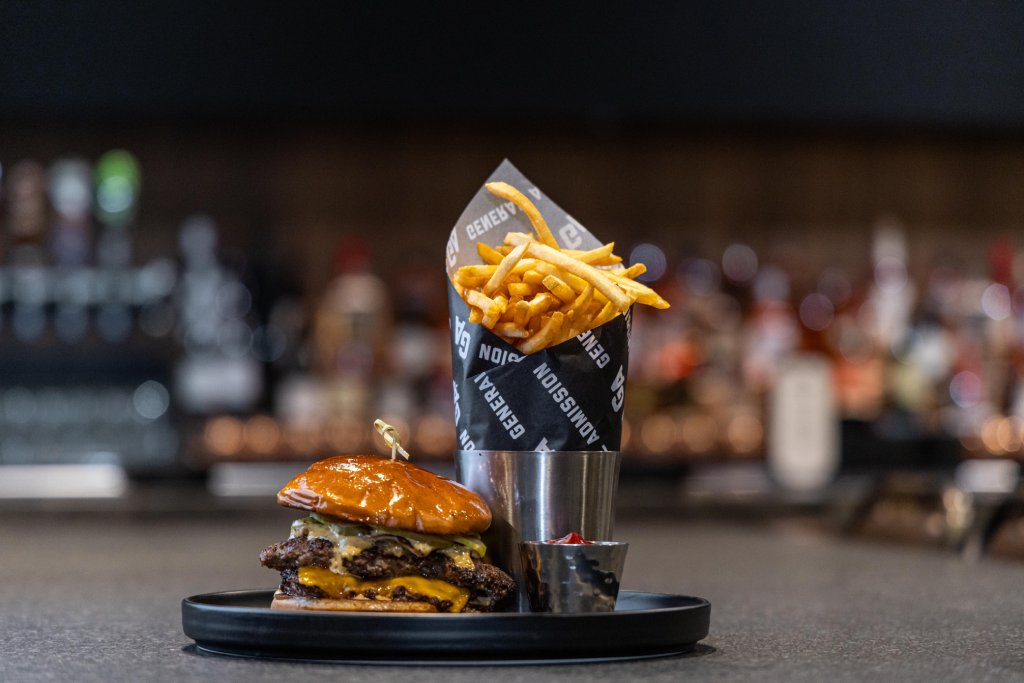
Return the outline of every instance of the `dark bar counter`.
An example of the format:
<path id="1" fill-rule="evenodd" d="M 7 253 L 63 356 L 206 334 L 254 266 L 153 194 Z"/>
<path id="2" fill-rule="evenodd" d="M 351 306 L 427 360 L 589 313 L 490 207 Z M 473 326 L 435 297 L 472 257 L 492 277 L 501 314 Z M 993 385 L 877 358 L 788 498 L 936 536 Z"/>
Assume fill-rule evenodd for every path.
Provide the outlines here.
<path id="1" fill-rule="evenodd" d="M 180 599 L 198 593 L 273 586 L 276 574 L 258 566 L 258 550 L 286 535 L 292 514 L 284 510 L 209 513 L 7 512 L 0 513 L 0 625 L 0 681 L 242 681 L 246 683 L 323 680 L 400 681 L 535 681 L 549 680 L 776 681 L 953 680 L 974 682 L 1024 680 L 1024 565 L 987 560 L 971 564 L 941 552 L 838 539 L 800 524 L 722 524 L 648 515 L 620 518 L 616 536 L 631 543 L 624 584 L 627 589 L 692 594 L 712 601 L 711 634 L 690 655 L 619 663 L 499 667 L 417 667 L 314 664 L 236 659 L 199 654 L 181 630 Z"/>

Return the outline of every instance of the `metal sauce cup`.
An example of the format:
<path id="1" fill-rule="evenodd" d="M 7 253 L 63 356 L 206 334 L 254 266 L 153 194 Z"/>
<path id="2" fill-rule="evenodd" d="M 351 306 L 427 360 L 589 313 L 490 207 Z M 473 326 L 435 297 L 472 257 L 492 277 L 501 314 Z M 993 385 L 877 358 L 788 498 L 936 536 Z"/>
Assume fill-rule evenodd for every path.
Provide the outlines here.
<path id="1" fill-rule="evenodd" d="M 511 575 L 517 583 L 515 611 L 526 612 L 531 609 L 519 545 L 522 541 L 543 541 L 576 532 L 589 539 L 613 539 L 615 500 L 621 456 L 618 452 L 604 451 L 457 451 L 455 455 L 456 479 L 483 497 L 490 507 L 493 518 L 491 527 L 483 535 L 493 562 Z"/>
<path id="2" fill-rule="evenodd" d="M 629 544 L 618 542 L 596 542 L 588 544 L 561 544 L 530 540 L 519 545 L 525 573 L 527 595 L 532 611 L 559 613 L 605 612 L 614 611 Z"/>

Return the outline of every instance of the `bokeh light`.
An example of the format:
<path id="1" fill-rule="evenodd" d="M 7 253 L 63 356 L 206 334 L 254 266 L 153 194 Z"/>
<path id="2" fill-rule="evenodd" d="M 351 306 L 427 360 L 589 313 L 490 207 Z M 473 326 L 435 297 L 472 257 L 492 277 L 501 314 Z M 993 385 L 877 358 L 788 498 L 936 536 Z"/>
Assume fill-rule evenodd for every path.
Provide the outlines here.
<path id="1" fill-rule="evenodd" d="M 49 170 L 49 191 L 52 203 L 56 212 L 63 217 L 79 218 L 89 213 L 92 201 L 92 169 L 87 161 L 80 159 L 63 159 L 54 163 Z"/>
<path id="2" fill-rule="evenodd" d="M 893 256 L 887 256 L 877 260 L 874 270 L 874 280 L 879 289 L 889 292 L 897 292 L 903 290 L 908 283 L 909 277 L 906 266 L 902 260 Z"/>
<path id="3" fill-rule="evenodd" d="M 840 268 L 830 267 L 823 270 L 818 279 L 818 283 L 817 288 L 819 292 L 827 297 L 832 302 L 834 306 L 841 306 L 848 301 L 852 293 L 853 289 L 850 279 L 846 272 Z"/>
<path id="4" fill-rule="evenodd" d="M 748 455 L 758 452 L 762 447 L 764 432 L 761 420 L 753 414 L 747 413 L 739 413 L 729 421 L 726 431 L 726 437 L 731 450 L 738 455 Z"/>
<path id="5" fill-rule="evenodd" d="M 641 430 L 641 440 L 645 450 L 652 454 L 663 454 L 672 450 L 676 442 L 676 424 L 672 417 L 661 413 L 652 415 L 644 420 Z"/>
<path id="6" fill-rule="evenodd" d="M 712 417 L 702 414 L 692 414 L 683 418 L 680 429 L 680 440 L 685 450 L 693 454 L 703 455 L 712 451 L 717 440 L 718 424 Z"/>
<path id="7" fill-rule="evenodd" d="M 1000 445 L 999 430 L 1001 419 L 997 416 L 992 416 L 984 422 L 980 431 L 981 440 L 985 448 L 990 454 L 997 455 L 1002 455 L 1005 449 Z"/>
<path id="8" fill-rule="evenodd" d="M 769 265 L 759 270 L 754 283 L 754 297 L 760 301 L 786 301 L 789 297 L 790 292 L 789 277 L 779 266 Z"/>
<path id="9" fill-rule="evenodd" d="M 680 277 L 686 288 L 695 294 L 707 296 L 719 290 L 721 282 L 721 276 L 718 266 L 710 260 L 697 258 L 684 261 L 678 272 Z"/>
<path id="10" fill-rule="evenodd" d="M 802 300 L 799 309 L 799 316 L 801 323 L 809 329 L 815 331 L 823 331 L 831 325 L 834 319 L 834 307 L 832 301 L 824 294 L 816 292 L 808 295 Z"/>
<path id="11" fill-rule="evenodd" d="M 364 448 L 368 434 L 368 429 L 359 421 L 350 417 L 340 417 L 328 421 L 324 431 L 324 441 L 329 449 L 338 453 L 347 453 L 360 451 Z"/>
<path id="12" fill-rule="evenodd" d="M 160 418 L 167 412 L 170 406 L 170 396 L 166 387 L 157 381 L 149 380 L 139 385 L 133 393 L 132 402 L 137 415 L 145 421 L 152 421 Z"/>
<path id="13" fill-rule="evenodd" d="M 204 432 L 204 442 L 207 449 L 215 455 L 223 457 L 230 457 L 238 454 L 244 446 L 244 428 L 240 420 L 227 416 L 212 418 L 206 425 Z"/>
<path id="14" fill-rule="evenodd" d="M 985 315 L 993 320 L 1004 320 L 1010 316 L 1012 312 L 1012 303 L 1009 289 L 1004 284 L 994 283 L 985 288 L 981 296 L 981 308 Z"/>
<path id="15" fill-rule="evenodd" d="M 244 429 L 246 446 L 254 453 L 261 455 L 268 455 L 273 453 L 279 446 L 281 439 L 281 431 L 276 421 L 269 416 L 257 415 L 246 421 Z"/>
<path id="16" fill-rule="evenodd" d="M 221 285 L 216 294 L 216 306 L 219 314 L 225 317 L 238 319 L 243 317 L 250 311 L 252 303 L 252 296 L 248 288 L 240 282 L 234 281 L 228 281 Z"/>
<path id="17" fill-rule="evenodd" d="M 641 281 L 650 282 L 657 281 L 663 277 L 667 268 L 667 259 L 663 249 L 651 243 L 640 243 L 634 247 L 629 256 L 630 264 L 643 263 L 646 267 L 647 271 L 636 278 Z"/>
<path id="18" fill-rule="evenodd" d="M 1004 417 L 999 419 L 995 429 L 995 438 L 1001 450 L 1007 453 L 1014 453 L 1020 450 L 1022 445 L 1022 428 L 1024 428 L 1024 421 L 1016 417 Z"/>
<path id="19" fill-rule="evenodd" d="M 950 381 L 949 390 L 950 397 L 955 404 L 961 408 L 972 408 L 981 402 L 983 395 L 983 386 L 982 381 L 976 373 L 965 370 L 956 374 Z"/>
<path id="20" fill-rule="evenodd" d="M 295 455 L 311 459 L 316 455 L 320 447 L 318 430 L 307 424 L 292 424 L 285 427 L 283 431 L 283 440 L 288 449 Z"/>
<path id="21" fill-rule="evenodd" d="M 722 259 L 722 271 L 731 282 L 742 285 L 748 284 L 754 279 L 758 269 L 758 258 L 753 249 L 745 244 L 735 243 L 725 249 Z"/>
<path id="22" fill-rule="evenodd" d="M 415 430 L 417 437 L 417 446 L 425 454 L 437 456 L 452 452 L 456 445 L 456 438 L 453 420 L 449 417 L 433 414 L 422 417 L 418 422 Z"/>

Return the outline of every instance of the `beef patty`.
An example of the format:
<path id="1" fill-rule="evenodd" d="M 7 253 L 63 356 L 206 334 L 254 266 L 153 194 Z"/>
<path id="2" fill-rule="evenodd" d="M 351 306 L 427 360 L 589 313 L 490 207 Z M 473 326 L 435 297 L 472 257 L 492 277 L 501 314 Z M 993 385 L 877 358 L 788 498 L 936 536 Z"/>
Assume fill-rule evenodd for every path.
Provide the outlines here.
<path id="1" fill-rule="evenodd" d="M 419 576 L 439 580 L 470 590 L 470 598 L 466 610 L 491 611 L 510 595 L 515 583 L 504 571 L 473 556 L 473 568 L 460 566 L 451 558 L 443 553 L 433 552 L 425 557 L 417 556 L 402 537 L 384 536 L 377 538 L 372 545 L 354 556 L 343 561 L 346 570 L 360 579 L 385 579 L 403 576 Z M 260 554 L 261 563 L 266 567 L 280 571 L 282 576 L 280 592 L 292 596 L 314 598 L 329 597 L 320 588 L 300 584 L 298 580 L 298 568 L 305 566 L 328 568 L 334 555 L 334 545 L 328 539 L 299 536 L 265 548 Z M 450 603 L 398 590 L 391 598 L 397 600 L 428 601 L 443 612 L 450 607 Z"/>

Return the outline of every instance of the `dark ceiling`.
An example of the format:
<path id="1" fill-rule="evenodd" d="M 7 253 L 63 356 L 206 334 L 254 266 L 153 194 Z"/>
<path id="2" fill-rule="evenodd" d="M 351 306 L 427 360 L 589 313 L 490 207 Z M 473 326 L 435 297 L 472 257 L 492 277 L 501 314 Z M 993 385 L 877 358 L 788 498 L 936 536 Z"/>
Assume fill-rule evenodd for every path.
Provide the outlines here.
<path id="1" fill-rule="evenodd" d="M 509 3 L 352 3 L 164 2 L 8 0 L 0 4 L 0 122 L 166 121 L 285 121 L 484 124 L 578 125 L 623 127 L 709 125 L 924 128 L 1019 131 L 1024 129 L 1024 4 L 1009 2 L 890 2 L 879 0 L 853 2 Z"/>

